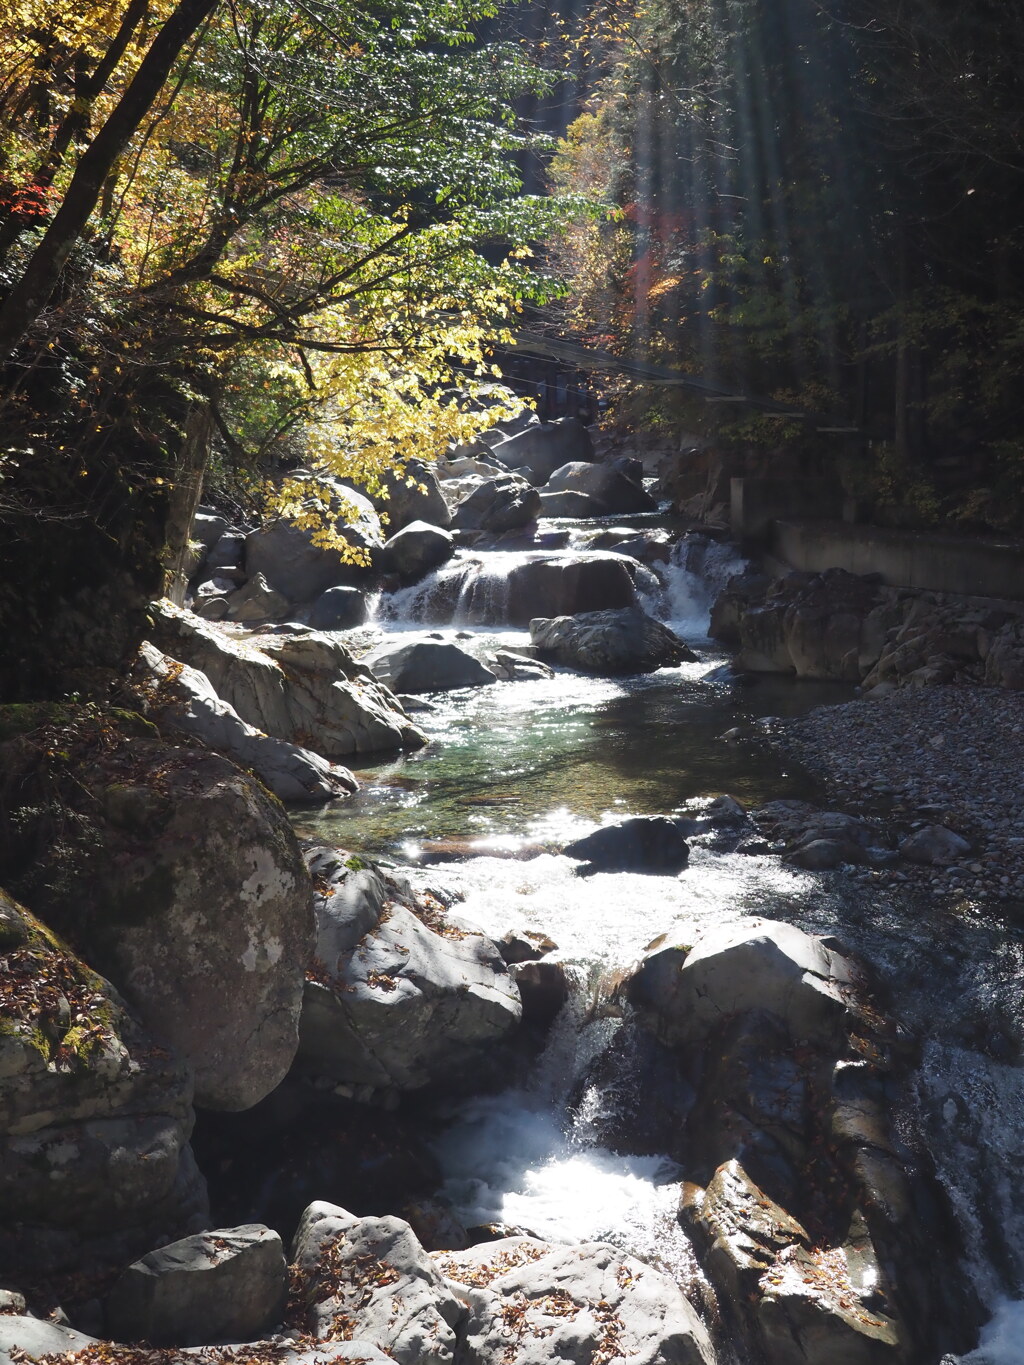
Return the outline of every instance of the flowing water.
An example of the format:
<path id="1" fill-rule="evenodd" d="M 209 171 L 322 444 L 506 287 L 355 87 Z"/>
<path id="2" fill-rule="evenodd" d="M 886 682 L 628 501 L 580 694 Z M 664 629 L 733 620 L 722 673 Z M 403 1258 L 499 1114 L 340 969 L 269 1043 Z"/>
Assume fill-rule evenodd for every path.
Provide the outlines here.
<path id="1" fill-rule="evenodd" d="M 699 661 L 634 679 L 591 678 L 560 670 L 551 679 L 505 683 L 432 698 L 435 710 L 416 717 L 431 739 L 426 749 L 364 769 L 360 794 L 340 808 L 299 820 L 301 832 L 415 868 L 415 877 L 461 893 L 460 914 L 494 936 L 530 928 L 552 936 L 577 988 L 527 1083 L 458 1105 L 437 1145 L 448 1198 L 465 1223 L 500 1222 L 555 1240 L 605 1239 L 669 1270 L 713 1317 L 713 1299 L 675 1217 L 680 1171 L 666 1158 L 617 1156 L 594 1137 L 604 1097 L 597 1086 L 581 1089 L 591 1063 L 618 1026 L 600 1010 L 601 980 L 635 962 L 662 933 L 688 943 L 705 927 L 753 914 L 788 920 L 813 932 L 830 933 L 871 962 L 890 992 L 890 1009 L 923 1045 L 916 1090 L 895 1122 L 929 1157 L 949 1196 L 965 1248 L 964 1273 L 993 1316 L 976 1350 L 960 1358 L 961 1365 L 1020 1365 L 1024 1358 L 1024 1124 L 1023 928 L 976 907 L 938 908 L 835 875 L 821 876 L 785 867 L 777 857 L 718 853 L 695 844 L 688 868 L 676 878 L 604 873 L 582 879 L 552 848 L 605 822 L 632 814 L 673 812 L 728 791 L 749 807 L 771 798 L 816 795 L 812 775 L 789 768 L 765 745 L 720 739 L 740 722 L 849 699 L 849 688 L 769 679 L 740 688 L 722 667 L 726 657 L 705 637 L 710 602 L 737 562 L 729 547 L 692 537 L 678 543 L 657 574 L 640 578 L 645 604 L 691 642 Z M 420 585 L 382 602 L 380 628 L 391 633 L 442 626 L 475 653 L 525 642 L 527 634 L 487 623 L 504 620 L 503 581 L 518 552 L 465 555 Z M 445 841 L 469 841 L 475 856 L 456 863 L 431 861 Z M 570 526 L 564 543 L 580 554 L 607 528 Z"/>

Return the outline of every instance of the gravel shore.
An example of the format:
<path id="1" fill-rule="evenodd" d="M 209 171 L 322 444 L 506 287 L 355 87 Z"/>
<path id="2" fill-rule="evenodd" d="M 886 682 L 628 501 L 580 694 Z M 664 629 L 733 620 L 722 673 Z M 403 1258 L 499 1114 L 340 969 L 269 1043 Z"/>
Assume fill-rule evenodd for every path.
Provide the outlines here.
<path id="1" fill-rule="evenodd" d="M 991 687 L 949 685 L 927 688 L 903 688 L 873 700 L 869 695 L 839 706 L 822 707 L 797 720 L 774 720 L 764 725 L 770 742 L 819 777 L 837 808 L 883 817 L 894 842 L 920 825 L 944 825 L 971 842 L 971 852 L 949 867 L 919 867 L 901 860 L 898 866 L 859 874 L 876 882 L 902 881 L 970 900 L 1024 900 L 1024 694 Z"/>

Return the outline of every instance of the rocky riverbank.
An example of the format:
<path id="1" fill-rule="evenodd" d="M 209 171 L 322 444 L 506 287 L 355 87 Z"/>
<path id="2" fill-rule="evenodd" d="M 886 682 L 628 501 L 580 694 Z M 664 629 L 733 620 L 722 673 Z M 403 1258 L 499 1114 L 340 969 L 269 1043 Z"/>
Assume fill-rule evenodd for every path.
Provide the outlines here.
<path id="1" fill-rule="evenodd" d="M 944 894 L 978 900 L 1014 901 L 1024 898 L 1024 795 L 1019 778 L 1024 764 L 1024 695 L 991 686 L 952 685 L 928 688 L 904 688 L 875 697 L 872 693 L 840 706 L 822 707 L 797 720 L 767 721 L 763 728 L 770 742 L 818 776 L 832 799 L 846 811 L 869 817 L 887 843 L 899 843 L 923 829 L 939 827 L 959 835 L 967 847 L 955 845 L 936 862 L 915 862 L 904 857 L 888 866 L 866 868 L 857 874 L 876 883 L 907 882 Z"/>

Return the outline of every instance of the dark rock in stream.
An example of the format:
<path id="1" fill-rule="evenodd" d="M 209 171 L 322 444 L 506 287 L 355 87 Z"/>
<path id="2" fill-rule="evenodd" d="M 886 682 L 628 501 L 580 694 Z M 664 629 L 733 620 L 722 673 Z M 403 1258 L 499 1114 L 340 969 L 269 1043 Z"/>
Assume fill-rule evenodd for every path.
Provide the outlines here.
<path id="1" fill-rule="evenodd" d="M 676 874 L 686 867 L 689 857 L 689 848 L 678 821 L 666 816 L 641 816 L 601 828 L 588 835 L 565 846 L 563 851 L 566 856 L 583 861 L 587 865 L 582 871 L 587 875 L 597 872 L 635 872 L 670 875 Z"/>
<path id="2" fill-rule="evenodd" d="M 530 619 L 531 641 L 545 657 L 564 666 L 605 675 L 644 673 L 696 659 L 693 651 L 668 628 L 636 607 L 622 609 L 582 612 L 575 615 Z"/>
<path id="3" fill-rule="evenodd" d="M 394 640 L 386 640 L 366 657 L 364 661 L 376 678 L 394 692 L 415 694 L 448 691 L 491 684 L 496 681 L 496 675 L 476 658 L 453 643 L 421 638 L 400 637 Z"/>

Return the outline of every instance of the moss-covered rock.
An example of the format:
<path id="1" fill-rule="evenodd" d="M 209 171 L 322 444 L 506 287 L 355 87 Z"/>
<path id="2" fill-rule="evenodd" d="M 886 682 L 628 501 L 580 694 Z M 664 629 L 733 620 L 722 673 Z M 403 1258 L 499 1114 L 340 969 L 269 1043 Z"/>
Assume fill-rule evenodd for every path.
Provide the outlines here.
<path id="1" fill-rule="evenodd" d="M 77 1256 L 82 1237 L 96 1244 L 113 1239 L 119 1248 L 145 1244 L 157 1232 L 186 1228 L 206 1217 L 205 1193 L 186 1146 L 193 1122 L 191 1073 L 185 1062 L 146 1033 L 109 982 L 84 963 L 54 932 L 0 889 L 0 1264 L 22 1271 L 31 1264 L 47 1269 Z"/>

